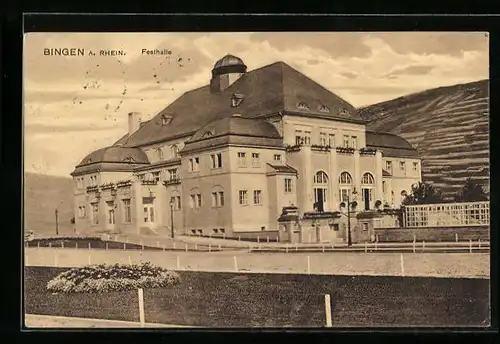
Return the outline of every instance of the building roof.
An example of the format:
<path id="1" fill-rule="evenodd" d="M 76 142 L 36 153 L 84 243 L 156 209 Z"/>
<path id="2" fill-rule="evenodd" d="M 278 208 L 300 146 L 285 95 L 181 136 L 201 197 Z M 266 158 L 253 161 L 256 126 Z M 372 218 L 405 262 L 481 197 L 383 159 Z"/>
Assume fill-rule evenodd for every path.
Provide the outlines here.
<path id="1" fill-rule="evenodd" d="M 269 164 L 269 163 L 267 164 L 277 172 L 286 173 L 292 173 L 296 174 L 297 172 L 298 171 L 294 168 L 288 165 L 279 165 Z"/>
<path id="2" fill-rule="evenodd" d="M 222 58 L 215 63 L 214 65 L 214 69 L 221 67 L 233 66 L 236 65 L 241 66 L 245 66 L 245 65 L 242 59 L 233 55 L 229 54 L 228 54 Z"/>
<path id="3" fill-rule="evenodd" d="M 266 120 L 240 117 L 239 115 L 233 115 L 233 116 L 220 119 L 212 122 L 199 129 L 192 137 L 189 141 L 190 142 L 201 140 L 205 138 L 228 135 L 262 137 L 281 139 L 281 137 L 276 128 Z"/>
<path id="4" fill-rule="evenodd" d="M 366 131 L 366 146 L 369 148 L 374 148 L 380 150 L 384 156 L 397 157 L 410 157 L 419 158 L 418 153 L 416 149 L 414 149 L 408 141 L 401 137 L 390 133 L 378 132 Z"/>
<path id="5" fill-rule="evenodd" d="M 132 148 L 126 147 L 112 146 L 99 149 L 89 154 L 76 166 L 74 171 L 70 174 L 75 175 L 100 171 L 128 171 L 142 165 L 149 165 L 150 163 L 145 153 L 139 148 Z"/>
<path id="6" fill-rule="evenodd" d="M 185 93 L 161 111 L 147 123 L 125 140 L 121 142 L 127 147 L 137 147 L 172 139 L 191 135 L 203 126 L 216 120 L 230 116 L 236 111 L 245 117 L 252 118 L 287 112 L 307 116 L 319 116 L 340 120 L 366 122 L 358 116 L 357 111 L 353 106 L 333 93 L 283 62 L 277 62 L 270 65 L 247 72 L 230 86 L 219 93 L 212 93 L 208 85 Z M 233 94 L 240 94 L 245 97 L 237 108 L 231 108 L 231 98 Z M 172 119 L 168 125 L 162 125 L 162 116 L 168 116 Z M 298 103 L 305 103 L 308 108 L 299 108 Z M 324 111 L 326 106 L 329 112 Z"/>

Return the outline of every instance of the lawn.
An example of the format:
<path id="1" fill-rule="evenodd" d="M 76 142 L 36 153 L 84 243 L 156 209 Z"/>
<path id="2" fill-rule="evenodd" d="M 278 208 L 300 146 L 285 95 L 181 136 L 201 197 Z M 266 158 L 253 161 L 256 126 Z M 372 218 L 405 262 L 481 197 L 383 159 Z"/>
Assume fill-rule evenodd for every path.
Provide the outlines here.
<path id="1" fill-rule="evenodd" d="M 333 325 L 342 327 L 363 326 L 489 326 L 489 279 L 477 279 L 373 276 L 344 276 L 281 274 L 255 274 L 192 272 L 180 272 L 182 282 L 173 288 L 144 290 L 146 322 L 210 327 L 319 327 L 325 324 L 324 295 L 329 293 L 332 298 Z M 45 290 L 46 283 L 63 269 L 40 267 L 25 267 L 25 313 L 107 319 L 113 320 L 138 321 L 138 304 L 136 292 L 123 292 L 100 294 L 51 294 Z"/>

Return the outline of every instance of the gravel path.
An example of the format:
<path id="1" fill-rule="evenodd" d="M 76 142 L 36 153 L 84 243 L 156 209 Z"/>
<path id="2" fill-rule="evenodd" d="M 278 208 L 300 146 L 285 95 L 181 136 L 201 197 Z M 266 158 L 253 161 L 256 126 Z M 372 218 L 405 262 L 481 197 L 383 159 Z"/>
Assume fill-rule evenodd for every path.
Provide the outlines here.
<path id="1" fill-rule="evenodd" d="M 169 269 L 206 271 L 272 273 L 302 273 L 344 275 L 420 276 L 449 277 L 490 278 L 490 257 L 488 253 L 369 253 L 360 252 L 290 253 L 250 253 L 245 251 L 197 252 L 99 250 L 48 248 L 26 248 L 25 253 L 25 264 L 29 266 L 46 266 L 75 267 L 90 264 L 137 263 L 141 261 L 150 261 L 155 264 Z"/>

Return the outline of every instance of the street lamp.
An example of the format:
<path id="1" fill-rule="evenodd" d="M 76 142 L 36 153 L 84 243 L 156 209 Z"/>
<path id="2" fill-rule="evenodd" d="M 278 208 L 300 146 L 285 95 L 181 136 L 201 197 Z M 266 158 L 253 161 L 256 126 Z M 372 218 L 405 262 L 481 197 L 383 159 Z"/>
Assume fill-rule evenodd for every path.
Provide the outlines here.
<path id="1" fill-rule="evenodd" d="M 350 197 L 350 193 L 348 193 L 347 196 L 347 210 L 348 224 L 347 222 L 348 230 L 347 246 L 352 246 L 351 228 L 350 219 L 350 212 L 351 204 Z M 357 194 L 356 190 L 354 187 L 352 194 L 354 197 L 354 199 Z"/>
<path id="2" fill-rule="evenodd" d="M 170 207 L 171 219 L 171 237 L 174 238 L 174 224 L 173 213 L 174 203 L 174 199 L 172 198 L 169 203 Z"/>

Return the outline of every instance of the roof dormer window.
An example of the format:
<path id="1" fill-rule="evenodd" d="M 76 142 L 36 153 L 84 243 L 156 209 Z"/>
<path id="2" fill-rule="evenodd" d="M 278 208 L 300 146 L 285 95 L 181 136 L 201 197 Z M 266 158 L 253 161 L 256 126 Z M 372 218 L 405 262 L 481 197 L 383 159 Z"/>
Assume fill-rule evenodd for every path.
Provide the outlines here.
<path id="1" fill-rule="evenodd" d="M 129 163 L 131 163 L 135 161 L 133 158 L 134 157 L 128 156 L 124 158 L 123 161 Z"/>
<path id="2" fill-rule="evenodd" d="M 213 133 L 210 131 L 208 131 L 204 133 L 203 138 L 205 138 L 213 136 Z"/>
<path id="3" fill-rule="evenodd" d="M 350 116 L 350 112 L 344 108 L 341 108 L 339 112 L 340 114 L 340 115 L 349 117 Z"/>
<path id="4" fill-rule="evenodd" d="M 329 113 L 330 111 L 330 109 L 325 105 L 321 105 L 319 109 L 320 112 Z"/>
<path id="5" fill-rule="evenodd" d="M 231 107 L 238 107 L 240 105 L 244 98 L 244 95 L 236 93 L 234 93 L 231 98 Z"/>
<path id="6" fill-rule="evenodd" d="M 86 163 L 90 164 L 91 162 L 92 164 L 92 159 L 90 158 L 88 159 L 87 159 Z"/>
<path id="7" fill-rule="evenodd" d="M 304 102 L 299 102 L 297 106 L 298 108 L 303 109 L 309 109 L 309 106 Z"/>
<path id="8" fill-rule="evenodd" d="M 171 120 L 172 122 L 172 118 L 171 116 L 163 115 L 162 118 L 162 125 L 166 125 L 170 124 Z"/>

